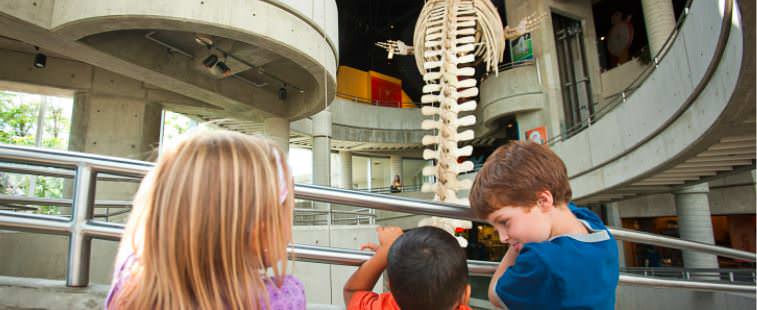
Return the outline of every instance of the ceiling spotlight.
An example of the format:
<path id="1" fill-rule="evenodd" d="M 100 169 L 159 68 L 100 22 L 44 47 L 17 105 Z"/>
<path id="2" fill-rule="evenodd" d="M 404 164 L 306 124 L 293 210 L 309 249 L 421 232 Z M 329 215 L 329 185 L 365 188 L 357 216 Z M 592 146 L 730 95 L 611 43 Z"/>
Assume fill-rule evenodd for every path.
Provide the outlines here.
<path id="1" fill-rule="evenodd" d="M 39 53 L 39 48 L 35 46 L 35 48 L 38 52 L 35 56 L 33 66 L 36 68 L 41 69 L 46 67 L 46 55 L 41 53 Z"/>
<path id="2" fill-rule="evenodd" d="M 212 54 L 211 54 L 202 61 L 204 62 L 202 62 L 205 67 L 209 69 L 213 67 L 218 62 L 218 58 L 216 55 Z"/>
<path id="3" fill-rule="evenodd" d="M 281 87 L 278 91 L 278 96 L 280 100 L 286 100 L 287 96 L 288 96 L 288 92 L 285 87 Z"/>
<path id="4" fill-rule="evenodd" d="M 229 67 L 223 62 L 220 61 L 216 63 L 216 65 L 223 75 L 228 77 L 231 73 L 231 71 Z"/>
<path id="5" fill-rule="evenodd" d="M 202 35 L 195 35 L 195 41 L 199 44 L 209 48 L 213 46 L 213 40 L 209 37 Z"/>

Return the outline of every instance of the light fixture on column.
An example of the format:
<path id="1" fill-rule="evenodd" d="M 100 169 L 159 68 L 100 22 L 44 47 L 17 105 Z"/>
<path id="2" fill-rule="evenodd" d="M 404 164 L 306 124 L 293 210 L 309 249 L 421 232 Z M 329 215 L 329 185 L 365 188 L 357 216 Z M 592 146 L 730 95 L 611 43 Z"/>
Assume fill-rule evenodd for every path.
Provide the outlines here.
<path id="1" fill-rule="evenodd" d="M 39 47 L 35 46 L 37 53 L 34 58 L 34 61 L 33 66 L 36 68 L 41 69 L 46 67 L 46 55 L 41 53 L 39 53 Z"/>

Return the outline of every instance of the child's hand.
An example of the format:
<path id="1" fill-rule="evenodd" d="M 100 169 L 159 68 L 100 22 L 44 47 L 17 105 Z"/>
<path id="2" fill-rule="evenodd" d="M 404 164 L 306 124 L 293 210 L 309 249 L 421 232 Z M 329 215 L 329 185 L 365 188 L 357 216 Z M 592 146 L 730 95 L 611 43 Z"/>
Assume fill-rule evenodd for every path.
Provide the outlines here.
<path id="1" fill-rule="evenodd" d="M 374 252 L 378 252 L 379 250 L 388 251 L 388 250 L 394 242 L 403 232 L 399 227 L 391 226 L 385 227 L 377 227 L 376 229 L 379 241 L 379 244 L 371 243 L 365 243 L 360 245 L 360 250 L 370 250 Z"/>
<path id="2" fill-rule="evenodd" d="M 378 249 L 379 247 L 380 246 L 374 243 L 363 243 L 365 244 L 361 244 L 360 249 L 361 251 L 365 250 L 369 250 L 373 252 L 376 252 Z"/>
<path id="3" fill-rule="evenodd" d="M 394 226 L 389 226 L 385 227 L 377 227 L 377 231 L 379 242 L 379 246 L 388 249 L 403 233 L 402 229 L 398 227 Z"/>
<path id="4" fill-rule="evenodd" d="M 515 261 L 520 253 L 521 249 L 521 247 L 517 246 L 510 246 L 507 251 L 501 262 L 501 263 L 506 265 L 508 267 L 514 265 Z"/>

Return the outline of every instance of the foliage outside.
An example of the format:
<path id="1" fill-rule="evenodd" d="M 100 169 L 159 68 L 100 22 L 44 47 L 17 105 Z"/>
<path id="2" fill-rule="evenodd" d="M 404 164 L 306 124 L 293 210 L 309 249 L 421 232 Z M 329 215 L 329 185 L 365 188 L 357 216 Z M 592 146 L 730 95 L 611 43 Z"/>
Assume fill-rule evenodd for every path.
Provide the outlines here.
<path id="1" fill-rule="evenodd" d="M 62 149 L 67 148 L 71 114 L 71 98 L 45 97 L 37 95 L 9 92 L 0 92 L 0 143 L 29 146 L 36 146 L 37 140 L 37 122 L 43 102 L 46 101 L 42 130 L 42 134 L 39 140 L 39 147 Z M 64 179 L 59 177 L 35 176 L 21 174 L 0 172 L 0 194 L 7 195 L 29 196 L 49 198 L 63 198 Z M 57 206 L 40 206 L 33 212 L 43 214 L 61 214 Z M 16 165 L 6 163 L 4 165 Z"/>

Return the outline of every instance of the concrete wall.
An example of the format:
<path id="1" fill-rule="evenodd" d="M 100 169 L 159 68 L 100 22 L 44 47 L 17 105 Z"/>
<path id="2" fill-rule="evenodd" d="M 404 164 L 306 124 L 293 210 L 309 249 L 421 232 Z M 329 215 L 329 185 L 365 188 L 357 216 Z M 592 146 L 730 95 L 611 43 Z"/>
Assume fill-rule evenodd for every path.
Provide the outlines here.
<path id="1" fill-rule="evenodd" d="M 711 309 L 754 309 L 755 303 L 755 294 L 739 294 L 715 292 L 701 292 L 682 289 L 666 288 L 644 287 L 620 285 L 616 292 L 616 302 L 615 309 L 622 310 L 658 310 Z"/>
<path id="2" fill-rule="evenodd" d="M 129 1 L 51 0 L 47 1 L 11 1 L 0 4 L 3 36 L 23 42 L 29 46 L 39 46 L 43 52 L 77 60 L 166 89 L 229 111 L 215 111 L 244 119 L 251 119 L 274 115 L 291 119 L 298 119 L 320 111 L 335 96 L 336 66 L 338 60 L 338 24 L 336 2 L 331 0 L 287 1 L 270 0 L 266 1 L 175 1 L 170 4 L 145 0 Z M 275 58 L 264 70 L 269 74 L 286 77 L 284 82 L 294 86 L 284 105 L 276 97 L 279 85 L 263 88 L 253 87 L 241 80 L 204 76 L 192 68 L 192 54 L 173 58 L 168 56 L 165 48 L 144 38 L 145 28 L 173 34 L 175 39 L 186 41 L 192 33 L 202 33 L 246 47 L 253 47 Z M 203 59 L 204 55 L 197 54 L 194 58 Z"/>
<path id="3" fill-rule="evenodd" d="M 744 172 L 739 174 L 729 176 L 713 181 L 709 183 L 710 189 L 708 197 L 711 213 L 715 215 L 742 214 L 755 214 L 755 207 L 757 203 L 755 199 L 755 182 L 751 172 Z M 621 218 L 641 217 L 676 216 L 676 212 L 674 195 L 667 193 L 639 197 L 618 202 Z"/>
<path id="4" fill-rule="evenodd" d="M 685 23 L 667 55 L 656 70 L 650 76 L 630 97 L 627 102 L 618 106 L 587 129 L 566 140 L 551 147 L 565 161 L 571 180 L 574 196 L 578 199 L 624 182 L 650 172 L 679 155 L 701 139 L 706 132 L 714 125 L 730 102 L 730 97 L 737 85 L 743 54 L 743 39 L 739 27 L 732 27 L 725 51 L 711 80 L 688 109 L 671 123 L 667 123 L 684 103 L 702 77 L 714 53 L 714 42 L 719 36 L 722 15 L 716 2 L 697 2 L 692 5 L 691 14 L 697 17 L 697 23 Z M 737 10 L 733 20 L 740 20 Z M 655 133 L 663 125 L 664 132 Z M 619 155 L 623 155 L 618 160 L 609 161 Z M 645 141 L 643 145 L 636 146 L 640 141 Z"/>
<path id="5" fill-rule="evenodd" d="M 0 279 L 3 276 L 60 280 L 65 279 L 65 273 L 68 242 L 67 237 L 16 232 L 0 231 Z M 347 266 L 332 266 L 323 264 L 300 262 L 291 262 L 290 271 L 304 283 L 309 303 L 326 304 L 343 304 L 342 290 L 343 285 L 356 268 Z M 293 231 L 293 239 L 295 243 L 353 249 L 359 249 L 360 244 L 368 242 L 377 242 L 374 225 L 356 225 L 338 226 L 294 226 Z M 111 282 L 112 271 L 118 244 L 112 241 L 93 240 L 90 273 L 90 282 L 106 285 Z M 380 280 L 376 289 L 380 292 L 384 287 Z"/>
<path id="6" fill-rule="evenodd" d="M 0 309 L 103 309 L 105 300 L 109 289 L 109 285 L 91 285 L 85 288 L 71 288 L 65 287 L 65 281 L 28 278 L 20 278 L 0 276 Z M 307 310 L 332 310 L 345 309 L 340 305 L 315 304 L 308 300 Z"/>
<path id="7" fill-rule="evenodd" d="M 5 276 L 39 278 L 61 280 L 65 279 L 68 244 L 68 237 L 5 231 L 0 231 L 0 258 L 0 276 Z M 92 253 L 90 269 L 90 279 L 92 283 L 110 284 L 113 265 L 117 248 L 117 243 L 112 241 L 94 240 L 92 246 Z"/>
<path id="8" fill-rule="evenodd" d="M 293 274 L 301 280 L 305 286 L 308 303 L 329 304 L 342 305 L 343 301 L 342 290 L 345 282 L 357 268 L 348 266 L 333 266 L 324 264 L 301 262 L 293 262 Z M 376 226 L 372 225 L 334 225 L 330 226 L 295 226 L 293 230 L 295 243 L 353 249 L 359 249 L 360 244 L 370 242 L 377 242 L 375 230 Z M 380 278 L 375 289 L 383 292 L 383 282 Z"/>
<path id="9" fill-rule="evenodd" d="M 0 309 L 103 309 L 105 300 L 109 289 L 109 285 L 92 285 L 86 288 L 71 288 L 65 287 L 65 282 L 44 279 L 21 278 L 0 276 Z"/>
<path id="10" fill-rule="evenodd" d="M 596 111 L 602 108 L 603 104 L 607 101 L 609 97 L 619 95 L 642 73 L 646 66 L 640 62 L 639 58 L 633 58 L 633 59 L 609 70 L 601 73 L 601 87 L 602 91 L 600 104 L 596 107 Z"/>
<path id="11" fill-rule="evenodd" d="M 538 1 L 516 0 L 506 0 L 507 14 L 507 21 L 514 27 L 522 18 L 534 14 L 545 14 L 546 16 L 542 24 L 532 32 L 533 45 L 535 59 L 538 63 L 539 73 L 546 96 L 546 103 L 543 117 L 549 137 L 559 135 L 564 113 L 556 50 L 556 45 L 551 17 L 551 12 L 582 21 L 584 48 L 586 56 L 589 77 L 591 81 L 591 90 L 593 99 L 596 103 L 601 92 L 600 83 L 600 71 L 599 60 L 596 47 L 596 36 L 592 13 L 592 1 L 588 0 L 572 1 L 564 1 L 546 0 Z"/>
<path id="12" fill-rule="evenodd" d="M 421 123 L 424 118 L 419 109 L 401 109 L 376 106 L 354 102 L 343 98 L 337 97 L 332 101 L 330 110 L 332 114 L 332 139 L 336 140 L 378 143 L 392 143 L 420 145 L 423 136 L 426 132 L 421 129 Z M 312 119 L 305 118 L 291 123 L 290 127 L 292 131 L 308 135 L 312 135 Z"/>
<path id="13" fill-rule="evenodd" d="M 108 285 L 92 285 L 86 288 L 67 288 L 64 281 L 40 279 L 8 277 L 0 276 L 0 309 L 102 309 L 109 287 Z M 672 310 L 697 309 L 753 309 L 755 302 L 754 295 L 702 292 L 679 289 L 629 286 L 622 285 L 617 288 L 615 309 L 623 310 L 648 309 Z M 318 304 L 312 301 L 309 292 L 305 292 L 308 299 L 308 310 L 344 309 L 343 305 Z M 493 309 L 487 300 L 477 299 L 470 302 L 475 309 Z"/>
<path id="14" fill-rule="evenodd" d="M 477 136 L 483 136 L 491 133 L 491 131 L 497 129 L 498 121 L 505 116 L 515 114 L 522 132 L 533 127 L 537 127 L 545 124 L 532 124 L 535 117 L 528 117 L 534 114 L 541 114 L 543 109 L 547 106 L 547 97 L 542 87 L 536 66 L 528 65 L 500 72 L 498 76 L 491 75 L 481 83 L 481 92 L 479 104 L 477 111 L 477 121 L 476 132 Z"/>

